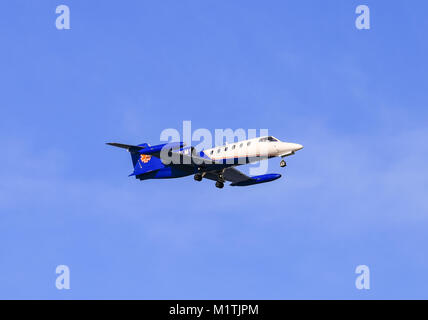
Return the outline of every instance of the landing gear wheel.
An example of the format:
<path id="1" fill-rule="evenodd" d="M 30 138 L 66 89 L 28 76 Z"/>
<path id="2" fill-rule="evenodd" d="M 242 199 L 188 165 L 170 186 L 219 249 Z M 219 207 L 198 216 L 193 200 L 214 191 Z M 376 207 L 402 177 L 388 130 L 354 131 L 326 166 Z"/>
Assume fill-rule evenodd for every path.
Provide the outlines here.
<path id="1" fill-rule="evenodd" d="M 224 183 L 219 181 L 217 181 L 215 185 L 216 187 L 222 189 L 224 187 Z"/>
<path id="2" fill-rule="evenodd" d="M 201 174 L 195 174 L 194 176 L 194 180 L 198 181 L 202 181 L 202 177 L 203 178 Z"/>
<path id="3" fill-rule="evenodd" d="M 287 165 L 285 160 L 283 160 L 280 162 L 280 166 L 282 167 L 286 167 Z"/>

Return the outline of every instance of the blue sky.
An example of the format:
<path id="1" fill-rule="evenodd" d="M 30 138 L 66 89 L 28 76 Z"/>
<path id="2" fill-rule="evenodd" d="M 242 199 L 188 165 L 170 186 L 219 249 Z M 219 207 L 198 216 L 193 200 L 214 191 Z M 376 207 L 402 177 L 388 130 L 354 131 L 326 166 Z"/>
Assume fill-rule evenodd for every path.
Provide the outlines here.
<path id="1" fill-rule="evenodd" d="M 0 298 L 78 299 L 335 299 L 428 298 L 427 250 L 428 204 L 425 197 L 428 191 L 427 65 L 428 4 L 421 1 L 292 1 L 73 1 L 18 1 L 3 1 L 0 6 L 1 71 L 0 76 L 0 133 L 3 141 L 0 162 Z M 128 153 L 105 146 L 104 142 L 157 143 L 162 129 L 181 127 L 184 120 L 191 120 L 193 129 L 266 128 L 278 138 L 303 144 L 305 148 L 289 160 L 286 170 L 279 168 L 279 159 L 269 160 L 269 172 L 283 173 L 283 179 L 255 187 L 215 189 L 213 181 L 194 182 L 192 177 L 174 180 L 139 182 L 127 176 L 132 170 Z M 71 267 L 71 291 L 60 291 L 55 288 L 55 268 L 62 263 Z M 364 263 L 371 269 L 371 290 L 362 292 L 355 288 L 355 267 Z M 371 30 L 362 31 L 355 29 L 355 8 L 362 3 L 371 8 Z M 55 8 L 64 3 L 71 9 L 71 30 L 57 31 Z"/>

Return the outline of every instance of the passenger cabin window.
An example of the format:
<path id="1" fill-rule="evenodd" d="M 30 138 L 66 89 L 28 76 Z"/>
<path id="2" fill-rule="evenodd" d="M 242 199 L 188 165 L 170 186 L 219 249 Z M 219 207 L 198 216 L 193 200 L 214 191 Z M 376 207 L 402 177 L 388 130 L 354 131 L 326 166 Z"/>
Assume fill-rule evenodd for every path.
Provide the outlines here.
<path id="1" fill-rule="evenodd" d="M 241 149 L 243 147 L 243 143 L 241 143 L 240 146 Z"/>
<path id="2" fill-rule="evenodd" d="M 226 147 L 225 146 L 224 151 L 227 151 L 228 149 L 228 147 Z"/>
<path id="3" fill-rule="evenodd" d="M 218 148 L 217 153 L 220 153 L 221 150 L 219 149 Z"/>
<path id="4" fill-rule="evenodd" d="M 252 143 L 250 142 L 248 142 L 247 145 L 248 146 Z"/>
<path id="5" fill-rule="evenodd" d="M 212 155 L 214 151 L 215 150 L 211 150 L 210 154 Z"/>
<path id="6" fill-rule="evenodd" d="M 233 151 L 236 147 L 236 145 L 233 145 L 232 148 Z"/>

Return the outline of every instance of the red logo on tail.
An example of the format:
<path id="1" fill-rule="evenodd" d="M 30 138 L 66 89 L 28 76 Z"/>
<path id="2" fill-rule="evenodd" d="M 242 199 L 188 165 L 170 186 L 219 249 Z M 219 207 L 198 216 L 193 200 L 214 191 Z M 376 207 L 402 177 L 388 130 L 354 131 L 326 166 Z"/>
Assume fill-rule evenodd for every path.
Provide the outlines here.
<path id="1" fill-rule="evenodd" d="M 149 155 L 141 154 L 140 156 L 140 160 L 144 163 L 148 163 L 151 159 L 151 156 Z"/>

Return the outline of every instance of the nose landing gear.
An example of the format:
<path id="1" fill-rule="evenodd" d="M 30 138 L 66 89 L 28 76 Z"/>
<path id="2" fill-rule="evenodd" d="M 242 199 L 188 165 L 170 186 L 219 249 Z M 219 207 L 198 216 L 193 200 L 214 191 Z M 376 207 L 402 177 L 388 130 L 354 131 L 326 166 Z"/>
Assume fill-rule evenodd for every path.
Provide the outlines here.
<path id="1" fill-rule="evenodd" d="M 286 167 L 287 165 L 285 160 L 283 160 L 280 162 L 280 166 L 282 167 Z"/>
<path id="2" fill-rule="evenodd" d="M 198 181 L 202 181 L 203 176 L 201 175 L 203 174 L 195 174 L 194 176 L 194 180 Z"/>

